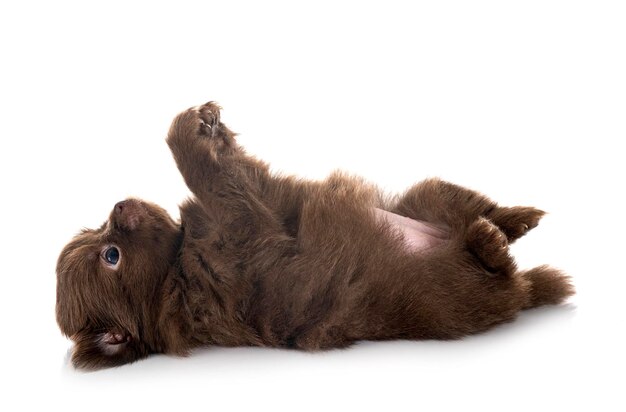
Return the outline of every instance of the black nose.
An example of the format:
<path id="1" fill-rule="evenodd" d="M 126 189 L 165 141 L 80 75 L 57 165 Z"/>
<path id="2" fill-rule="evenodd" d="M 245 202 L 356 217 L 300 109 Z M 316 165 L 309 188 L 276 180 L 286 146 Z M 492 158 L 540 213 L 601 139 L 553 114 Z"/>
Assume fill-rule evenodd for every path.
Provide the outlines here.
<path id="1" fill-rule="evenodd" d="M 123 210 L 126 205 L 126 201 L 119 201 L 121 202 L 116 203 L 114 207 L 114 211 L 118 214 L 121 214 Z"/>

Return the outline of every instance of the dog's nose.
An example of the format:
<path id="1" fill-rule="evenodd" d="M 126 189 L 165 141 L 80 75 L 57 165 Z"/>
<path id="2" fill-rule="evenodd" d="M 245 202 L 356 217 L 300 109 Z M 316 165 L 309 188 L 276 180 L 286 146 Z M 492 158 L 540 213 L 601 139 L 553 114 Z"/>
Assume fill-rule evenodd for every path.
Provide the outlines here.
<path id="1" fill-rule="evenodd" d="M 114 209 L 114 210 L 117 214 L 121 214 L 126 205 L 127 201 L 125 200 L 123 201 L 121 201 L 115 204 Z"/>

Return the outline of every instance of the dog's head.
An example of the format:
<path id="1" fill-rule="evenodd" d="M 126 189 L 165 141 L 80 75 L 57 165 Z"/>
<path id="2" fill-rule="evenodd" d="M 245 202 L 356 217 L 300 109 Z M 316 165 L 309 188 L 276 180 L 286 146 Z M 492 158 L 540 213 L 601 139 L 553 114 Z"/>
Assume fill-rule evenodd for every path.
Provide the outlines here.
<path id="1" fill-rule="evenodd" d="M 118 365 L 134 361 L 151 353 L 160 351 L 156 327 L 157 319 L 162 297 L 161 287 L 170 267 L 176 259 L 181 239 L 181 229 L 163 209 L 153 204 L 136 199 L 129 199 L 116 204 L 108 220 L 97 230 L 82 230 L 61 252 L 57 266 L 57 286 L 56 315 L 61 331 L 75 342 L 71 361 L 78 367 L 93 368 Z"/>

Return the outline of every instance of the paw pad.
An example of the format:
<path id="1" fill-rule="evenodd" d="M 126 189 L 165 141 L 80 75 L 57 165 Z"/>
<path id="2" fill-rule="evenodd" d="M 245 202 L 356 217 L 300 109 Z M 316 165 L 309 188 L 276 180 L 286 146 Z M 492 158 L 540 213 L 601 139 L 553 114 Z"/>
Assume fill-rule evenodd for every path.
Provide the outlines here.
<path id="1" fill-rule="evenodd" d="M 221 108 L 214 102 L 208 102 L 203 105 L 194 107 L 190 109 L 198 114 L 198 119 L 200 126 L 200 134 L 212 136 L 215 135 L 217 127 L 220 122 L 220 112 Z"/>

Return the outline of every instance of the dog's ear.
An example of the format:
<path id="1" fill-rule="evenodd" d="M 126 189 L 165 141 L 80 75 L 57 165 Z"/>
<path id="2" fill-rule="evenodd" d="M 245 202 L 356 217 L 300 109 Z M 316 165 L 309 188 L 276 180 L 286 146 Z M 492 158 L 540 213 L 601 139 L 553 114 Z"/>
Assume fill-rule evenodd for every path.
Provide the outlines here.
<path id="1" fill-rule="evenodd" d="M 71 337 L 75 344 L 72 353 L 72 362 L 76 368 L 93 369 L 97 369 L 122 365 L 128 363 L 133 362 L 148 355 L 142 344 L 134 339 L 128 332 L 117 329 L 110 329 L 112 330 L 98 331 L 82 330 Z"/>

